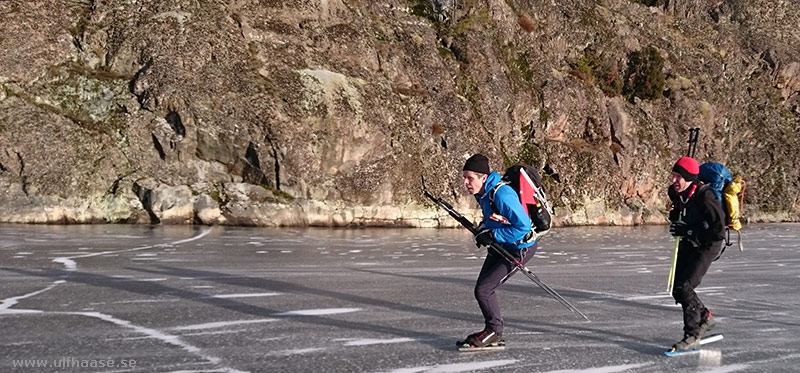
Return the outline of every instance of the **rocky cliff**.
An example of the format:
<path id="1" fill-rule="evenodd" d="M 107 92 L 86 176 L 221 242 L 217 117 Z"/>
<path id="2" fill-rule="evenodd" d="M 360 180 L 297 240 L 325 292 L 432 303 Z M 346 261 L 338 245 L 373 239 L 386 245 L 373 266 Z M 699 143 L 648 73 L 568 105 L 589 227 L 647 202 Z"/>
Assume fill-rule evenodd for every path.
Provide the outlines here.
<path id="1" fill-rule="evenodd" d="M 429 188 L 474 215 L 474 200 L 464 194 L 459 171 L 465 157 L 478 151 L 490 156 L 496 169 L 521 161 L 542 169 L 559 224 L 635 224 L 663 222 L 670 166 L 686 149 L 687 129 L 701 127 L 697 159 L 721 161 L 747 180 L 745 214 L 752 222 L 800 219 L 800 174 L 797 147 L 800 141 L 800 1 L 709 0 L 689 1 L 647 0 L 550 1 L 536 0 L 310 0 L 158 1 L 124 0 L 1 0 L 0 13 L 0 222 L 79 223 L 95 222 L 361 226 L 446 226 L 454 223 L 422 198 L 420 178 L 424 175 Z"/>

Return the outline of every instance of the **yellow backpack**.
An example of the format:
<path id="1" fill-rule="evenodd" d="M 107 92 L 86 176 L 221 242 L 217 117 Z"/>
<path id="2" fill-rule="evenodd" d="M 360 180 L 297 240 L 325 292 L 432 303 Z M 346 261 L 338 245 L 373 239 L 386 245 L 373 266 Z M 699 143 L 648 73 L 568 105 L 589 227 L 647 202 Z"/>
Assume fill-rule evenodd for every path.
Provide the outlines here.
<path id="1" fill-rule="evenodd" d="M 726 216 L 726 222 L 729 228 L 738 231 L 741 229 L 742 225 L 740 220 L 742 207 L 744 202 L 744 193 L 746 186 L 745 181 L 739 176 L 735 176 L 725 187 L 723 193 L 723 200 Z"/>

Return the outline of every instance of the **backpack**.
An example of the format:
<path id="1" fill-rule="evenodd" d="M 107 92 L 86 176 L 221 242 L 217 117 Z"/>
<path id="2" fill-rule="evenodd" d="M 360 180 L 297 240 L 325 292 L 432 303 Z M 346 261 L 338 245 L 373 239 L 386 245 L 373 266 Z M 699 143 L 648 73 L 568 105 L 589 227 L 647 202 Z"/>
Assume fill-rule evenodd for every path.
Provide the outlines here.
<path id="1" fill-rule="evenodd" d="M 738 240 L 739 251 L 743 251 L 740 230 L 742 226 L 740 220 L 740 214 L 744 199 L 745 181 L 739 176 L 733 177 L 728 169 L 720 163 L 714 162 L 708 162 L 700 165 L 698 179 L 706 185 L 714 192 L 721 204 L 725 218 L 725 232 L 726 230 L 725 244 L 718 255 L 714 260 L 719 259 L 724 252 L 726 247 L 732 245 L 730 237 L 730 230 L 734 230 L 739 235 Z"/>
<path id="2" fill-rule="evenodd" d="M 738 231 L 741 229 L 740 214 L 741 205 L 739 199 L 743 202 L 744 180 L 739 176 L 733 177 L 730 171 L 722 164 L 715 162 L 706 162 L 699 167 L 699 172 L 698 179 L 706 185 L 708 185 L 715 194 L 722 206 L 725 217 L 725 227 Z"/>
<path id="3" fill-rule="evenodd" d="M 544 187 L 540 176 L 536 169 L 531 166 L 523 164 L 518 164 L 510 167 L 506 170 L 501 180 L 491 191 L 489 196 L 492 204 L 492 208 L 496 214 L 498 210 L 494 204 L 494 196 L 498 188 L 504 185 L 508 185 L 516 192 L 520 199 L 521 205 L 530 218 L 532 223 L 532 232 L 536 233 L 525 237 L 525 242 L 529 242 L 549 231 L 552 226 L 552 219 L 553 211 L 548 202 Z"/>

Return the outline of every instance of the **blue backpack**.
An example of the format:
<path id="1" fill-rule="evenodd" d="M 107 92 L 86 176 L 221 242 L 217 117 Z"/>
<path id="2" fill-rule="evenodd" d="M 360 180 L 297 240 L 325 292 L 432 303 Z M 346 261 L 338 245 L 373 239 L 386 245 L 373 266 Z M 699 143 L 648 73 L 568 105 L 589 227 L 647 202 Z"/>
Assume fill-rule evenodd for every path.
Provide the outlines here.
<path id="1" fill-rule="evenodd" d="M 715 162 L 705 162 L 699 168 L 699 173 L 698 177 L 704 184 L 709 186 L 714 192 L 720 202 L 723 201 L 722 195 L 725 188 L 733 179 L 731 172 L 726 167 L 719 163 Z M 723 204 L 723 209 L 725 209 L 725 204 Z"/>

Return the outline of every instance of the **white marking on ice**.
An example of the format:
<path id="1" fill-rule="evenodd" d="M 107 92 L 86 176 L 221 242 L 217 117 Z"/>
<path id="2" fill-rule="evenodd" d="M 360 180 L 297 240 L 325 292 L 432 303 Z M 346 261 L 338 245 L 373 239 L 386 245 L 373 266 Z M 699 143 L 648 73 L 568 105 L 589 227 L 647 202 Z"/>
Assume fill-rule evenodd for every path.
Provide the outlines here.
<path id="1" fill-rule="evenodd" d="M 97 312 L 52 312 L 55 314 L 78 315 L 96 318 L 123 327 L 131 329 L 157 340 L 180 347 L 186 351 L 202 358 L 214 364 L 218 364 L 221 359 L 204 353 L 201 349 L 195 346 L 181 340 L 180 337 L 164 333 L 158 330 L 136 325 L 126 320 L 120 319 L 110 315 Z M 234 372 L 242 372 L 237 370 L 228 370 Z"/>
<path id="2" fill-rule="evenodd" d="M 32 252 L 17 252 L 16 255 L 31 255 L 34 253 Z"/>
<path id="3" fill-rule="evenodd" d="M 185 337 L 188 336 L 214 335 L 227 334 L 233 334 L 237 333 L 246 332 L 246 330 L 240 329 L 239 330 L 235 330 L 213 331 L 200 332 L 190 333 L 185 333 L 181 335 Z"/>
<path id="4" fill-rule="evenodd" d="M 712 369 L 706 370 L 701 371 L 707 373 L 725 373 L 738 371 L 750 368 L 750 365 L 744 364 L 732 364 L 734 365 L 729 365 L 716 367 Z"/>
<path id="5" fill-rule="evenodd" d="M 139 254 L 136 254 L 137 257 L 154 257 L 160 255 L 157 253 L 143 253 Z"/>
<path id="6" fill-rule="evenodd" d="M 174 302 L 179 300 L 177 299 L 143 299 L 139 300 L 135 300 L 117 301 L 112 303 L 115 304 L 124 304 L 143 303 L 153 303 L 170 302 Z"/>
<path id="7" fill-rule="evenodd" d="M 418 339 L 410 338 L 395 338 L 393 339 L 337 339 L 334 341 L 347 341 L 343 346 L 362 346 L 382 344 L 389 344 L 398 343 L 413 342 L 418 341 Z"/>
<path id="8" fill-rule="evenodd" d="M 243 293 L 241 294 L 222 294 L 206 297 L 209 298 L 220 298 L 224 299 L 229 298 L 241 298 L 256 297 L 260 297 L 273 296 L 280 295 L 280 293 Z"/>
<path id="9" fill-rule="evenodd" d="M 26 294 L 20 296 L 12 297 L 3 300 L 0 304 L 0 314 L 23 313 L 37 313 L 43 311 L 33 310 L 12 310 L 11 308 L 19 302 L 19 300 L 31 297 L 42 293 L 50 290 L 56 287 L 57 285 L 66 282 L 63 280 L 57 280 L 45 288 Z"/>
<path id="10" fill-rule="evenodd" d="M 673 296 L 670 294 L 662 294 L 658 295 L 648 295 L 634 296 L 625 298 L 625 300 L 629 301 L 638 300 L 657 299 L 662 298 L 670 298 Z"/>
<path id="11" fill-rule="evenodd" d="M 154 278 L 150 279 L 138 279 L 134 281 L 151 282 L 156 282 L 165 281 L 168 279 L 166 278 Z"/>
<path id="12" fill-rule="evenodd" d="M 652 363 L 644 363 L 640 364 L 631 364 L 611 366 L 599 367 L 594 367 L 586 369 L 578 370 L 562 370 L 543 372 L 546 373 L 610 373 L 626 371 L 627 370 L 639 368 L 650 365 Z"/>
<path id="13" fill-rule="evenodd" d="M 389 373 L 419 373 L 423 372 L 428 373 L 453 373 L 473 371 L 504 366 L 517 362 L 519 360 L 513 359 L 509 359 L 505 360 L 494 360 L 478 362 L 460 363 L 438 365 L 407 368 L 402 368 L 390 371 Z"/>
<path id="14" fill-rule="evenodd" d="M 284 253 L 291 253 L 294 251 L 290 250 L 282 250 L 279 252 Z"/>
<path id="15" fill-rule="evenodd" d="M 188 286 L 191 288 L 204 289 L 210 288 L 214 288 L 214 286 L 208 285 L 196 285 L 192 286 Z"/>
<path id="16" fill-rule="evenodd" d="M 130 249 L 111 251 L 107 251 L 85 254 L 78 255 L 67 257 L 58 257 L 51 260 L 54 262 L 63 264 L 68 271 L 74 271 L 77 269 L 77 265 L 74 259 L 93 257 L 98 256 L 104 256 L 127 252 L 139 251 L 159 247 L 163 247 L 180 244 L 197 240 L 206 236 L 211 232 L 211 228 L 208 228 L 196 236 L 186 239 L 173 242 L 170 244 L 161 244 L 144 246 Z M 132 260 L 137 260 L 136 258 Z M 138 260 L 144 259 L 142 258 Z"/>
<path id="17" fill-rule="evenodd" d="M 276 356 L 285 356 L 310 353 L 321 351 L 325 350 L 325 348 L 306 348 L 304 349 L 285 350 L 275 351 L 270 353 L 267 355 Z"/>
<path id="18" fill-rule="evenodd" d="M 290 311 L 274 314 L 277 316 L 313 316 L 326 315 L 346 313 L 359 311 L 362 309 L 356 308 L 331 308 L 327 309 L 314 309 L 302 310 Z"/>
<path id="19" fill-rule="evenodd" d="M 255 252 L 259 254 L 263 254 L 267 253 L 267 251 L 259 250 L 261 251 L 257 251 Z"/>
<path id="20" fill-rule="evenodd" d="M 183 330 L 196 330 L 207 329 L 220 328 L 230 326 L 269 322 L 277 321 L 277 319 L 256 319 L 252 320 L 239 320 L 231 321 L 215 322 L 182 326 L 170 328 L 172 330 L 180 331 Z"/>

